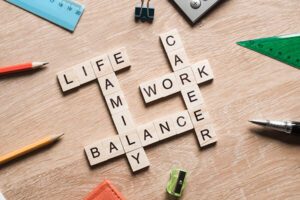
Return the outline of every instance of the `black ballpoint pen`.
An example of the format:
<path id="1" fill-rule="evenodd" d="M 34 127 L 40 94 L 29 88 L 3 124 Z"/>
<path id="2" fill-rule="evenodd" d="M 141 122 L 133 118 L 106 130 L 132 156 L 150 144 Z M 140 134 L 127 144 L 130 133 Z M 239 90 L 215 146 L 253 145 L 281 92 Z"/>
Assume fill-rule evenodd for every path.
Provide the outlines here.
<path id="1" fill-rule="evenodd" d="M 300 136 L 300 122 L 288 121 L 284 121 L 266 120 L 250 120 L 248 121 L 258 125 L 273 129 L 279 131 L 294 135 L 296 135 Z"/>

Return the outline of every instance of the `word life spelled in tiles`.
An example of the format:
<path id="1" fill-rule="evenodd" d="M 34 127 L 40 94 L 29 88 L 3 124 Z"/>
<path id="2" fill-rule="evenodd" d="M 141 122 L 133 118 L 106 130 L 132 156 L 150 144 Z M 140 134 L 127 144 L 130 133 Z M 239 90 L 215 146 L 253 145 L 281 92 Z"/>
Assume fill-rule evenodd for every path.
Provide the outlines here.
<path id="1" fill-rule="evenodd" d="M 169 60 L 175 72 L 167 74 L 155 80 L 140 85 L 145 102 L 150 102 L 177 92 L 181 92 L 188 109 L 147 123 L 143 125 L 136 126 L 129 110 L 128 104 L 116 76 L 115 72 L 130 67 L 130 61 L 124 48 L 99 56 L 58 73 L 57 76 L 63 92 L 70 90 L 93 80 L 97 79 L 111 116 L 119 135 L 112 136 L 95 142 L 85 147 L 85 153 L 91 166 L 104 162 L 108 160 L 125 154 L 133 172 L 149 167 L 150 163 L 147 157 L 143 147 L 151 145 L 176 135 L 195 129 L 200 146 L 205 146 L 217 141 L 215 132 L 211 123 L 208 113 L 205 108 L 202 96 L 197 84 L 213 79 L 213 75 L 208 61 L 202 61 L 190 66 L 179 36 L 175 29 L 169 33 L 161 35 L 162 41 L 170 59 L 174 59 L 174 61 Z"/>
<path id="2" fill-rule="evenodd" d="M 102 55 L 91 59 L 80 64 L 76 65 L 58 73 L 57 77 L 63 92 L 79 87 L 79 86 L 94 80 L 97 78 L 100 83 L 99 77 L 100 78 L 106 75 L 111 77 L 105 79 L 104 77 L 104 81 L 109 81 L 103 85 L 105 85 L 105 93 L 109 88 L 111 92 L 115 92 L 117 87 L 114 87 L 113 83 L 117 84 L 116 83 L 116 76 L 114 80 L 111 76 L 115 76 L 114 72 L 118 71 L 125 68 L 130 67 L 130 62 L 127 55 L 125 47 L 117 50 L 110 52 L 112 53 Z M 108 86 L 112 86 L 111 88 Z"/>
<path id="3" fill-rule="evenodd" d="M 207 111 L 206 111 L 203 98 L 197 84 L 200 84 L 212 80 L 214 76 L 208 60 L 204 60 L 191 65 L 184 49 L 183 44 L 176 29 L 160 35 L 161 41 L 167 54 L 172 68 L 174 72 L 164 75 L 151 81 L 140 84 L 140 89 L 145 102 L 148 103 L 170 95 L 180 91 L 192 122 L 189 126 L 195 129 L 200 146 L 203 147 L 216 142 L 217 138 Z M 160 139 L 162 139 L 167 135 L 161 136 L 159 135 Z M 169 131 L 168 134 L 172 134 Z"/>

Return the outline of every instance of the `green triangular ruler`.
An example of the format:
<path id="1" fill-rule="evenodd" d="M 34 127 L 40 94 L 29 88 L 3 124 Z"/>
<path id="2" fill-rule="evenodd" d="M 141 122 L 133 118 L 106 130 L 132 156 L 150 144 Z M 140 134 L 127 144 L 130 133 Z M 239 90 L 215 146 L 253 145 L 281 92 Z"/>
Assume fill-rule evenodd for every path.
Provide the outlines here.
<path id="1" fill-rule="evenodd" d="M 296 33 L 298 34 L 292 34 L 272 37 L 266 38 L 262 38 L 253 40 L 237 42 L 237 44 L 255 51 L 290 65 L 299 69 L 300 69 L 300 33 Z"/>

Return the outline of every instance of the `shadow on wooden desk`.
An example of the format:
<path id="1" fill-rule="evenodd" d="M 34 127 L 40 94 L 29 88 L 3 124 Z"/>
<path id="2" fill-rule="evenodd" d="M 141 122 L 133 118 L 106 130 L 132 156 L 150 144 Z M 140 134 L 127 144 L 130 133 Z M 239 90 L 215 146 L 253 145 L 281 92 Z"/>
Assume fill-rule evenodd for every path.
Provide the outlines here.
<path id="1" fill-rule="evenodd" d="M 282 142 L 292 145 L 300 145 L 300 137 L 298 136 L 292 135 L 277 131 L 261 128 L 251 128 L 250 131 L 262 137 L 265 137 L 281 141 Z"/>
<path id="2" fill-rule="evenodd" d="M 165 195 L 164 200 L 176 200 L 180 199 L 180 197 L 176 197 L 171 195 L 166 192 Z"/>

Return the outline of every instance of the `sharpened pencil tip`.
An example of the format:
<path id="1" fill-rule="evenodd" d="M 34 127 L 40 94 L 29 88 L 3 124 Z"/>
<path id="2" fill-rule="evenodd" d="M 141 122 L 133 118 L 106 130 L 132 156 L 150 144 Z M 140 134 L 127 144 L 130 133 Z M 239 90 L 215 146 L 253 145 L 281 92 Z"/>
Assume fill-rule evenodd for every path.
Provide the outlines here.
<path id="1" fill-rule="evenodd" d="M 49 64 L 49 62 L 44 62 L 42 65 L 44 66 L 45 65 Z"/>
<path id="2" fill-rule="evenodd" d="M 61 138 L 64 134 L 64 133 L 56 135 L 55 134 L 52 138 L 54 139 L 52 140 L 57 140 Z"/>

